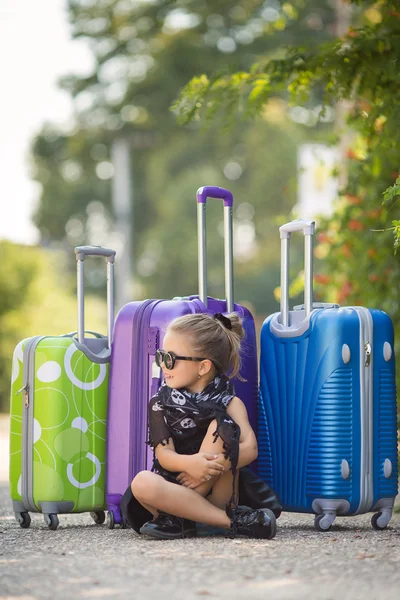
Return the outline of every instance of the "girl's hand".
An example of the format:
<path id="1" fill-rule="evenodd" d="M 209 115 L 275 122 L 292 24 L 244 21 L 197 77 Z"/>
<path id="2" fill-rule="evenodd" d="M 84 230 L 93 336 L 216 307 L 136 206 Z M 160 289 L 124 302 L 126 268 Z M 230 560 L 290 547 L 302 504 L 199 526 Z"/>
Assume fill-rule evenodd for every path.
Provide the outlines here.
<path id="1" fill-rule="evenodd" d="M 181 472 L 177 477 L 177 481 L 182 485 L 187 488 L 194 489 L 198 487 L 203 483 L 202 480 L 193 478 L 193 477 L 186 472 Z"/>
<path id="2" fill-rule="evenodd" d="M 186 472 L 193 478 L 202 482 L 210 480 L 212 476 L 218 476 L 224 471 L 224 467 L 216 461 L 219 455 L 203 452 L 201 452 L 196 454 L 187 456 L 187 461 Z"/>

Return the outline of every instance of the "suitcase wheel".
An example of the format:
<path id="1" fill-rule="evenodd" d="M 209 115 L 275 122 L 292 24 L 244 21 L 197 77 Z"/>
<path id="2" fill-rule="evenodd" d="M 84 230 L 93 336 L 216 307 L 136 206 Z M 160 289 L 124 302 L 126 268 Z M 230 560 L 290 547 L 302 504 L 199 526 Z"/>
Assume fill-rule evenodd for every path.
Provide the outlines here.
<path id="1" fill-rule="evenodd" d="M 114 513 L 111 511 L 110 510 L 107 514 L 107 525 L 109 529 L 113 529 L 115 525 L 115 520 Z"/>
<path id="2" fill-rule="evenodd" d="M 390 520 L 391 516 L 391 511 L 386 511 L 385 512 L 385 513 L 379 512 L 373 514 L 372 518 L 371 519 L 371 524 L 374 530 L 384 530 L 387 526 Z M 385 514 L 387 512 L 390 514 Z"/>
<path id="3" fill-rule="evenodd" d="M 55 514 L 44 514 L 44 520 L 46 524 L 50 530 L 56 530 L 59 524 L 59 520 L 57 515 Z"/>
<path id="4" fill-rule="evenodd" d="M 94 512 L 90 512 L 90 515 L 96 525 L 102 525 L 105 521 L 105 512 L 103 511 L 98 511 Z"/>
<path id="5" fill-rule="evenodd" d="M 21 528 L 29 528 L 30 524 L 31 524 L 31 520 L 30 516 L 28 512 L 25 512 L 21 513 L 15 513 L 15 517 Z"/>
<path id="6" fill-rule="evenodd" d="M 314 522 L 314 525 L 317 531 L 324 532 L 326 532 L 330 530 L 333 522 L 335 518 L 335 515 L 326 514 L 316 515 Z"/>

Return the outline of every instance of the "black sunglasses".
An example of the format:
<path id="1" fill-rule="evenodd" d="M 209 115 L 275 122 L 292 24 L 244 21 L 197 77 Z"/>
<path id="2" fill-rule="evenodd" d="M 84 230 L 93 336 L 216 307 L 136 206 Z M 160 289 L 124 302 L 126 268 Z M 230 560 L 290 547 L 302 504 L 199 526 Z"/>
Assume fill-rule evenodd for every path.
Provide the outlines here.
<path id="1" fill-rule="evenodd" d="M 160 349 L 156 350 L 155 359 L 156 365 L 161 368 L 161 364 L 164 363 L 164 365 L 167 370 L 171 370 L 174 368 L 176 360 L 198 361 L 206 360 L 206 358 L 194 357 L 188 357 L 178 356 L 172 352 L 167 352 L 163 350 Z"/>

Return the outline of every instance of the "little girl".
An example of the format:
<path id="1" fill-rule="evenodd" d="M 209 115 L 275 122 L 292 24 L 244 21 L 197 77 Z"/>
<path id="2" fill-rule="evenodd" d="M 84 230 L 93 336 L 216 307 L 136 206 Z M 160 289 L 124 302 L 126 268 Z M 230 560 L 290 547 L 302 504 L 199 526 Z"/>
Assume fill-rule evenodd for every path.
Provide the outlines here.
<path id="1" fill-rule="evenodd" d="M 272 539 L 276 532 L 275 514 L 267 508 L 257 509 L 237 505 L 238 491 L 237 470 L 257 459 L 257 444 L 255 435 L 249 423 L 245 405 L 235 394 L 231 379 L 239 373 L 240 363 L 239 351 L 244 332 L 240 318 L 235 312 L 227 316 L 218 313 L 213 316 L 205 314 L 194 314 L 181 317 L 171 322 L 164 338 L 164 348 L 156 353 L 156 364 L 163 369 L 164 382 L 149 404 L 149 444 L 154 448 L 155 458 L 152 471 L 143 471 L 137 474 L 131 485 L 132 493 L 152 518 L 139 529 L 141 533 L 160 539 L 173 539 L 196 536 L 196 522 L 224 528 L 229 532 L 249 537 Z"/>

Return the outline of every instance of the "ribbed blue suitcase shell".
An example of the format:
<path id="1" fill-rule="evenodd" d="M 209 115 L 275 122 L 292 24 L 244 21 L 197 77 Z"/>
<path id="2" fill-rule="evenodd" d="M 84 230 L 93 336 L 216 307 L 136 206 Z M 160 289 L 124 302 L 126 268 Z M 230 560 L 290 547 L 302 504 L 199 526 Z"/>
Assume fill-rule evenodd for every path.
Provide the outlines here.
<path id="1" fill-rule="evenodd" d="M 278 337 L 271 331 L 270 324 L 274 314 L 264 322 L 261 332 L 260 392 L 258 422 L 258 440 L 259 446 L 258 469 L 260 474 L 280 495 L 284 510 L 296 512 L 314 512 L 311 505 L 315 499 L 346 500 L 350 506 L 347 514 L 355 514 L 359 510 L 362 467 L 365 459 L 362 455 L 362 437 L 368 428 L 362 421 L 360 402 L 360 379 L 364 363 L 364 349 L 360 342 L 360 324 L 357 312 L 353 308 L 318 309 L 312 312 L 309 329 L 297 338 Z M 368 444 L 368 452 L 373 452 L 373 501 L 368 511 L 381 499 L 396 497 L 398 484 L 395 367 L 394 355 L 387 361 L 384 356 L 385 341 L 393 348 L 393 327 L 390 319 L 383 311 L 371 310 L 373 329 L 372 365 L 373 371 L 373 418 L 372 437 Z M 351 357 L 347 365 L 341 356 L 344 343 L 350 348 Z M 350 476 L 345 480 L 342 474 L 342 460 L 346 460 L 350 468 Z M 392 462 L 392 474 L 385 477 L 384 466 L 386 459 Z"/>

